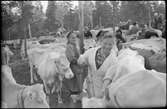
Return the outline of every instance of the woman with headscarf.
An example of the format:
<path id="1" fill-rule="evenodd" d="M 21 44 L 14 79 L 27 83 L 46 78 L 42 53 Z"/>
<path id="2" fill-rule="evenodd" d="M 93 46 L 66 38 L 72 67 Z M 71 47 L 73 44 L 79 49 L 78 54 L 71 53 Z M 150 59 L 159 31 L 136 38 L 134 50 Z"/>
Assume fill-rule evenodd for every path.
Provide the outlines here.
<path id="1" fill-rule="evenodd" d="M 70 63 L 70 67 L 72 71 L 74 74 L 74 78 L 73 78 L 69 80 L 66 79 L 65 82 L 67 88 L 68 86 L 68 90 L 70 93 L 70 95 L 75 94 L 79 94 L 82 90 L 83 81 L 86 76 L 86 68 L 83 65 L 83 67 L 77 64 L 77 60 L 79 57 L 81 50 L 79 35 L 77 32 L 73 31 L 72 31 L 68 33 L 67 38 L 66 53 L 67 59 L 68 59 Z M 84 73 L 81 72 L 85 71 Z"/>
<path id="2" fill-rule="evenodd" d="M 87 92 L 89 97 L 96 97 L 100 98 L 103 97 L 104 93 L 102 89 L 103 85 L 103 78 L 108 68 L 116 62 L 116 54 L 114 49 L 113 49 L 116 43 L 115 44 L 115 40 L 114 35 L 106 34 L 108 33 L 100 32 L 105 34 L 101 35 L 99 35 L 98 40 L 99 38 L 100 42 L 98 46 L 93 48 L 88 49 L 82 56 L 81 54 L 78 60 L 78 64 L 83 65 L 88 65 L 88 75 L 85 81 L 84 82 L 84 88 Z"/>

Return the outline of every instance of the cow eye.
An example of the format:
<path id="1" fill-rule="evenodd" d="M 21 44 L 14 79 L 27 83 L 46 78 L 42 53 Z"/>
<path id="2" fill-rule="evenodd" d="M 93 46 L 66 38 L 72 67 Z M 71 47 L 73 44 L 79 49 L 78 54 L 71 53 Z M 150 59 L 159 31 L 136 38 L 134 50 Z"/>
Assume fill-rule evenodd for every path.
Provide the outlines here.
<path id="1" fill-rule="evenodd" d="M 64 68 L 64 72 L 67 72 L 68 70 L 68 68 Z"/>

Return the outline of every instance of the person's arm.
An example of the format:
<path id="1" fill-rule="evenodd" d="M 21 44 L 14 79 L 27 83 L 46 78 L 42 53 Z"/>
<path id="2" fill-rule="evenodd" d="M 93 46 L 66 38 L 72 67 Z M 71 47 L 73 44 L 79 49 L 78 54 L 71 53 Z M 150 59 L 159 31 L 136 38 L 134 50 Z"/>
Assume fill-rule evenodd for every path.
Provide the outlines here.
<path id="1" fill-rule="evenodd" d="M 86 51 L 85 52 L 85 53 L 81 55 L 80 56 L 77 61 L 78 64 L 83 65 L 87 65 L 88 63 L 88 57 L 90 54 L 90 49 Z"/>
<path id="2" fill-rule="evenodd" d="M 105 79 L 103 83 L 103 87 L 102 91 L 105 92 L 106 89 L 112 81 L 111 79 Z"/>
<path id="3" fill-rule="evenodd" d="M 117 65 L 115 64 L 113 64 L 107 71 L 103 79 L 103 86 L 102 90 L 105 94 L 105 92 L 107 88 L 111 83 L 115 75 L 117 69 Z"/>
<path id="4" fill-rule="evenodd" d="M 107 71 L 103 79 L 103 83 L 107 84 L 107 83 L 112 81 L 114 77 L 117 70 L 117 64 L 115 64 L 111 66 Z"/>

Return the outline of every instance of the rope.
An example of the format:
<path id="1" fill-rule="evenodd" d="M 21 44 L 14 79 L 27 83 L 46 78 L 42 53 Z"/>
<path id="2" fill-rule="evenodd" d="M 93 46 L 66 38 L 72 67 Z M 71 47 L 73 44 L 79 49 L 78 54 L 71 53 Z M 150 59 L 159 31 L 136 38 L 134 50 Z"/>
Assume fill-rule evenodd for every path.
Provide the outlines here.
<path id="1" fill-rule="evenodd" d="M 21 92 L 17 94 L 17 108 L 24 108 L 24 100 L 23 95 L 24 89 L 27 87 L 23 87 L 20 91 Z"/>

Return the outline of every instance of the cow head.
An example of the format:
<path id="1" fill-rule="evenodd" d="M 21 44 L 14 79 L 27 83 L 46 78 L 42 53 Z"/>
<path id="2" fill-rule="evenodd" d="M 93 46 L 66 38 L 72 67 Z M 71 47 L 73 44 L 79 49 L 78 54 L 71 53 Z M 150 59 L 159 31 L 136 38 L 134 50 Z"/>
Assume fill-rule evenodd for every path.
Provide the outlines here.
<path id="1" fill-rule="evenodd" d="M 123 49 L 119 52 L 118 59 L 119 61 L 118 62 L 120 67 L 123 66 L 127 68 L 129 72 L 133 72 L 132 73 L 137 71 L 139 70 L 143 70 L 145 69 L 144 64 L 145 64 L 144 62 L 144 58 L 140 55 L 139 55 L 137 51 L 132 50 L 128 48 L 127 49 Z"/>
<path id="2" fill-rule="evenodd" d="M 15 55 L 14 54 L 6 44 L 5 48 L 5 52 L 6 50 L 7 55 L 11 56 Z"/>
<path id="3" fill-rule="evenodd" d="M 46 96 L 43 90 L 43 85 L 39 84 L 34 84 L 36 85 L 29 86 L 24 89 L 23 93 L 24 103 L 24 107 L 27 108 L 49 108 L 49 106 L 46 100 Z"/>
<path id="4" fill-rule="evenodd" d="M 62 81 L 63 78 L 61 77 L 65 76 L 65 78 L 69 79 L 73 78 L 74 75 L 72 71 L 71 72 L 70 64 L 65 54 L 61 54 L 59 58 L 56 60 L 55 61 L 56 67 L 57 65 L 58 73 L 60 74 L 60 78 Z"/>
<path id="5" fill-rule="evenodd" d="M 62 81 L 64 77 L 68 79 L 72 78 L 74 75 L 70 68 L 69 64 L 70 64 L 65 55 L 65 53 L 61 53 L 61 54 L 58 52 L 50 52 L 49 54 L 48 52 L 48 57 L 44 65 L 43 63 L 43 66 L 40 66 L 39 72 L 44 72 L 41 75 L 43 81 L 45 86 L 45 90 L 47 94 L 51 94 L 51 93 L 55 92 L 55 89 L 60 89 L 62 85 Z"/>

